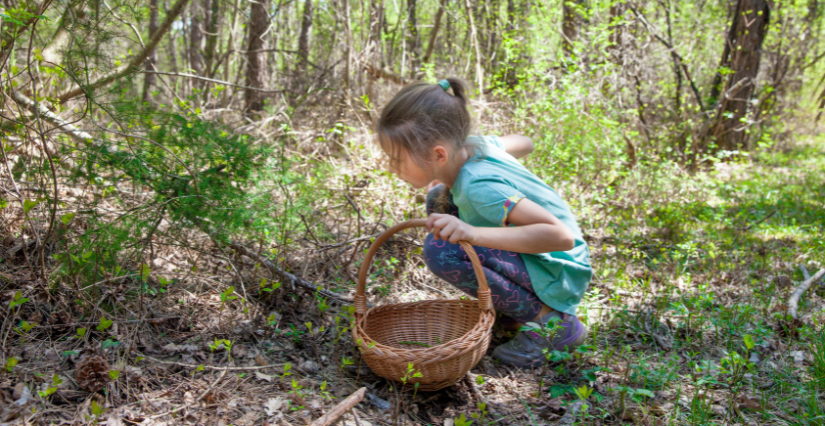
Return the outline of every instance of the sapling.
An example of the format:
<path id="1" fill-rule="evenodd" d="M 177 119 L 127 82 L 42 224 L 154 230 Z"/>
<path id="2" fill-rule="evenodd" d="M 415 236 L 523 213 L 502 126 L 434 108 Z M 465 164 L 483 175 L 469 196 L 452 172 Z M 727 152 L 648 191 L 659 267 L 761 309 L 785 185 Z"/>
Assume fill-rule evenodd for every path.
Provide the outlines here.
<path id="1" fill-rule="evenodd" d="M 534 322 L 529 322 L 521 327 L 521 331 L 535 332 L 544 338 L 550 341 L 562 330 L 565 328 L 560 325 L 563 319 L 554 317 L 545 325 L 540 325 Z M 548 347 L 542 350 L 545 357 L 545 362 L 543 365 L 539 383 L 539 388 L 538 395 L 541 396 L 541 390 L 543 387 L 543 381 L 546 374 L 547 367 L 554 353 L 559 351 L 550 351 Z"/>

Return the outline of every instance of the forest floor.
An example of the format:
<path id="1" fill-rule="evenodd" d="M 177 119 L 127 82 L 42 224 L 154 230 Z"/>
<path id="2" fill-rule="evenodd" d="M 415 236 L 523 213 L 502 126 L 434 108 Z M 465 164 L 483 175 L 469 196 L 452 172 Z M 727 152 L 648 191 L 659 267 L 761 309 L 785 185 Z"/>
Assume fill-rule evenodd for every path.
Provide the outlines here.
<path id="1" fill-rule="evenodd" d="M 758 152 L 743 161 L 718 163 L 692 175 L 671 166 L 641 164 L 600 201 L 563 194 L 579 217 L 591 248 L 595 277 L 579 312 L 591 331 L 588 343 L 568 357 L 556 356 L 545 369 L 519 370 L 500 365 L 487 356 L 458 384 L 438 392 L 414 392 L 377 377 L 362 363 L 347 329 L 351 312 L 347 304 L 285 284 L 278 288 L 256 260 L 210 247 L 207 237 L 191 234 L 186 237 L 200 243 L 200 252 L 160 232 L 151 252 L 152 276 L 123 275 L 83 288 L 50 289 L 26 268 L 27 249 L 13 238 L 1 242 L 0 284 L 4 305 L 2 345 L 14 356 L 5 360 L 0 380 L 0 424 L 213 425 L 305 425 L 363 386 L 368 396 L 341 423 L 347 425 L 469 425 L 636 424 L 643 425 L 825 425 L 825 285 L 814 284 L 801 299 L 799 320 L 788 317 L 789 296 L 804 279 L 800 264 L 813 274 L 825 265 L 825 136 L 805 137 L 786 149 Z M 426 271 L 419 252 L 424 233 L 412 230 L 386 244 L 377 256 L 368 294 L 371 301 L 396 302 L 460 296 Z M 290 270 L 351 300 L 355 275 L 368 238 L 381 230 L 376 221 L 362 220 L 360 211 L 349 237 L 333 243 L 308 239 L 286 260 Z M 420 214 L 423 208 L 410 200 L 410 213 L 382 220 L 391 223 Z M 509 338 L 506 332 L 496 328 L 491 348 Z M 101 385 L 95 394 L 80 389 L 78 381 Z M 352 165 L 355 178 L 368 174 L 369 165 Z M 13 216 L 10 206 L 2 214 Z"/>

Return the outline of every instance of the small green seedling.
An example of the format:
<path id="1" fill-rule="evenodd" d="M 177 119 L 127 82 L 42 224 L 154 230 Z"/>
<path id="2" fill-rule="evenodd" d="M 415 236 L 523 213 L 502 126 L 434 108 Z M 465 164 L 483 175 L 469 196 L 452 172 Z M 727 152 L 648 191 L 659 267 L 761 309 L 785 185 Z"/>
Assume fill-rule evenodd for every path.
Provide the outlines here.
<path id="1" fill-rule="evenodd" d="M 470 426 L 474 423 L 471 419 L 469 422 L 466 418 L 465 414 L 462 413 L 460 417 L 456 419 L 454 419 L 454 425 L 457 426 Z"/>
<path id="2" fill-rule="evenodd" d="M 52 379 L 51 385 L 44 391 L 38 391 L 38 395 L 43 398 L 47 398 L 53 394 L 57 391 L 59 385 L 63 383 L 63 381 L 56 373 Z"/>
<path id="3" fill-rule="evenodd" d="M 31 299 L 23 297 L 22 298 L 22 294 L 20 291 L 16 291 L 18 292 L 15 292 L 12 299 L 9 304 L 9 310 L 13 310 L 19 306 L 29 301 Z"/>
<path id="4" fill-rule="evenodd" d="M 330 400 L 334 399 L 335 397 L 330 394 L 327 390 L 328 385 L 326 381 L 323 381 L 320 386 L 320 392 L 322 397 L 327 399 Z"/>
<path id="5" fill-rule="evenodd" d="M 220 293 L 221 305 L 221 310 L 223 310 L 226 303 L 232 300 L 239 299 L 237 298 L 239 297 L 234 294 L 234 286 L 230 286 L 229 288 Z"/>
<path id="6" fill-rule="evenodd" d="M 30 323 L 26 321 L 21 321 L 21 324 L 19 328 L 22 332 L 22 333 L 26 333 L 30 331 L 36 324 L 37 323 Z"/>
<path id="7" fill-rule="evenodd" d="M 101 332 L 105 332 L 106 330 L 112 326 L 113 323 L 114 322 L 104 317 L 101 317 L 99 324 L 96 328 L 97 330 Z"/>
<path id="8" fill-rule="evenodd" d="M 87 329 L 83 327 L 81 327 L 76 330 L 76 333 L 75 337 L 81 339 L 86 335 L 87 331 Z"/>
<path id="9" fill-rule="evenodd" d="M 19 360 L 19 359 L 15 357 L 8 358 L 5 364 L 4 367 L 8 372 L 12 372 L 13 368 L 18 364 Z"/>

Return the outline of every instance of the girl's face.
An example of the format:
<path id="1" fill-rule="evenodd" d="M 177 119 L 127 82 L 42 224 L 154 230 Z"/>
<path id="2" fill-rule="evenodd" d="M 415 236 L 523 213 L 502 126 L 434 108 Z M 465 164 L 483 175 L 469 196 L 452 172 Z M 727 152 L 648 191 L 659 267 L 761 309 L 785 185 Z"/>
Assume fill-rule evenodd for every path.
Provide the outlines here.
<path id="1" fill-rule="evenodd" d="M 433 180 L 432 173 L 419 165 L 409 154 L 405 149 L 398 149 L 396 153 L 400 157 L 389 162 L 388 170 L 409 184 L 415 189 L 423 188 Z M 392 148 L 382 144 L 382 148 L 389 158 L 392 158 Z"/>

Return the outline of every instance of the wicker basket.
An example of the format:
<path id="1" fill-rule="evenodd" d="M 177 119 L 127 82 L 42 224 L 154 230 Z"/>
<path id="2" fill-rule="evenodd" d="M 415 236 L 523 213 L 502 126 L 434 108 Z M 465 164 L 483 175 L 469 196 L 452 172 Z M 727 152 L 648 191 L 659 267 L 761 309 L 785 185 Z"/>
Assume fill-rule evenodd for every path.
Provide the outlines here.
<path id="1" fill-rule="evenodd" d="M 379 376 L 398 382 L 408 373 L 408 364 L 412 363 L 415 371 L 421 372 L 422 377 L 408 378 L 407 385 L 419 383 L 419 390 L 434 391 L 451 385 L 463 377 L 485 354 L 489 344 L 495 317 L 489 290 L 481 264 L 471 245 L 465 242 L 459 242 L 471 260 L 479 285 L 478 300 L 433 300 L 377 306 L 367 310 L 365 290 L 367 276 L 374 254 L 382 244 L 394 234 L 405 229 L 424 226 L 426 220 L 411 220 L 392 227 L 377 238 L 366 254 L 360 269 L 355 304 L 355 324 L 352 330 L 353 338 L 368 366 Z"/>

